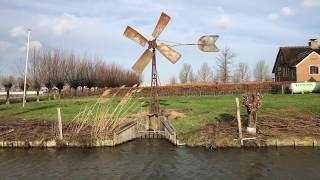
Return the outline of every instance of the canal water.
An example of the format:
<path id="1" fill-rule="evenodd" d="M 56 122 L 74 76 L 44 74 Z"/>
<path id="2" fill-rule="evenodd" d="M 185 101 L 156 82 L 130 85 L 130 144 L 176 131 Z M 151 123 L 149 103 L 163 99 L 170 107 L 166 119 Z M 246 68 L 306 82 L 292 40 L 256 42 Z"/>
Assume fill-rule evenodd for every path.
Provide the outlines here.
<path id="1" fill-rule="evenodd" d="M 320 149 L 306 148 L 285 148 L 245 149 L 234 149 L 212 150 L 201 148 L 176 147 L 163 140 L 138 140 L 112 148 L 89 148 L 83 149 L 79 148 L 59 149 L 0 149 L 0 179 L 66 179 L 320 179 Z"/>

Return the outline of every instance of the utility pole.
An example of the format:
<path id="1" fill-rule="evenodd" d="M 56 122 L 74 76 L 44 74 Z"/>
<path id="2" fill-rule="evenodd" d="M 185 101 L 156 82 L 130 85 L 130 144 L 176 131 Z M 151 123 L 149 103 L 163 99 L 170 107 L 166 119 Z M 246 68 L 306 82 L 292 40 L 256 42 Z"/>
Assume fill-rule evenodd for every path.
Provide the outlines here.
<path id="1" fill-rule="evenodd" d="M 25 106 L 26 100 L 26 90 L 27 76 L 28 60 L 29 55 L 29 51 L 30 37 L 31 29 L 26 30 L 28 31 L 27 43 L 26 56 L 25 72 L 24 82 L 24 86 L 23 101 L 23 107 Z"/>

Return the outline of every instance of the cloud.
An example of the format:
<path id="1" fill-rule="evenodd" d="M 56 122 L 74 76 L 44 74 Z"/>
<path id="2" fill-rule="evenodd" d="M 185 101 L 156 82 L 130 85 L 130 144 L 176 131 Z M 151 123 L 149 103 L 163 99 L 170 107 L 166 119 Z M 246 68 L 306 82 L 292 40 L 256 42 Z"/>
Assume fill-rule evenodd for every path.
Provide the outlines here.
<path id="1" fill-rule="evenodd" d="M 27 36 L 27 29 L 25 27 L 21 26 L 16 26 L 18 27 L 13 27 L 15 28 L 11 29 L 10 34 L 11 37 L 18 38 L 26 38 Z"/>
<path id="2" fill-rule="evenodd" d="M 320 0 L 303 0 L 302 3 L 303 7 L 311 8 L 316 7 L 320 7 Z"/>
<path id="3" fill-rule="evenodd" d="M 42 44 L 40 41 L 31 41 L 30 44 L 30 49 L 34 48 L 37 49 L 42 48 L 43 45 Z"/>
<path id="4" fill-rule="evenodd" d="M 43 46 L 41 42 L 37 41 L 30 41 L 29 49 L 39 49 L 43 47 L 41 46 Z M 23 47 L 19 48 L 19 51 L 22 52 L 26 52 L 26 48 L 27 44 L 25 43 Z"/>
<path id="5" fill-rule="evenodd" d="M 64 14 L 64 15 L 59 17 L 53 27 L 53 30 L 54 34 L 58 35 L 62 35 L 70 31 L 71 31 L 81 25 L 81 22 L 79 18 L 73 15 L 69 14 Z"/>
<path id="6" fill-rule="evenodd" d="M 280 14 L 283 16 L 293 16 L 294 14 L 294 12 L 291 8 L 287 7 L 283 7 L 282 9 L 281 7 Z"/>
<path id="7" fill-rule="evenodd" d="M 10 42 L 6 41 L 0 41 L 0 52 L 5 52 L 12 44 Z"/>
<path id="8" fill-rule="evenodd" d="M 229 28 L 232 24 L 232 20 L 227 16 L 219 16 L 216 20 L 214 24 L 215 26 L 221 29 L 225 29 Z"/>
<path id="9" fill-rule="evenodd" d="M 224 13 L 225 11 L 223 7 L 220 6 L 216 8 L 217 11 L 221 13 Z"/>
<path id="10" fill-rule="evenodd" d="M 281 19 L 279 18 L 284 17 L 293 16 L 295 14 L 293 9 L 292 9 L 289 7 L 283 7 L 278 11 L 280 12 L 275 13 L 271 13 L 268 15 L 268 19 L 275 21 L 276 20 Z"/>
<path id="11" fill-rule="evenodd" d="M 280 18 L 279 14 L 275 13 L 271 13 L 268 15 L 268 19 L 273 20 L 278 20 Z"/>

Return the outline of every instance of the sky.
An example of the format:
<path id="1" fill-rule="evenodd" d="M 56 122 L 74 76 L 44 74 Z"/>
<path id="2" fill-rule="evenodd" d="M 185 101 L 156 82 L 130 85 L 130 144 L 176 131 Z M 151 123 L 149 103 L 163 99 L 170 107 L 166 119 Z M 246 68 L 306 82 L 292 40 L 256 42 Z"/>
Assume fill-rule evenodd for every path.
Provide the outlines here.
<path id="1" fill-rule="evenodd" d="M 130 68 L 145 49 L 134 42 L 124 37 L 123 33 L 127 25 L 132 26 L 149 40 L 161 13 L 164 12 L 171 17 L 171 21 L 158 39 L 186 43 L 196 43 L 202 35 L 219 35 L 220 37 L 217 42 L 219 49 L 229 48 L 237 55 L 234 59 L 234 66 L 238 63 L 243 62 L 248 63 L 252 70 L 257 61 L 263 59 L 267 61 L 271 72 L 279 47 L 284 46 L 305 46 L 310 38 L 320 38 L 320 0 L 241 0 L 174 0 L 104 0 L 49 0 L 45 1 L 31 0 L 0 0 L 0 74 L 5 75 L 17 73 L 17 64 L 24 63 L 27 36 L 26 29 L 31 28 L 31 47 L 41 48 L 45 47 L 60 48 L 91 57 L 98 56 L 110 63 L 115 63 L 126 68 Z M 220 53 L 208 53 L 202 52 L 195 46 L 183 46 L 174 48 L 183 55 L 176 64 L 172 64 L 161 55 L 157 55 L 158 71 L 161 83 L 167 83 L 172 76 L 178 77 L 179 71 L 183 63 L 191 64 L 195 73 L 203 63 L 208 63 L 214 70 L 216 66 L 216 58 Z M 151 66 L 149 65 L 143 75 L 145 82 L 150 82 Z"/>

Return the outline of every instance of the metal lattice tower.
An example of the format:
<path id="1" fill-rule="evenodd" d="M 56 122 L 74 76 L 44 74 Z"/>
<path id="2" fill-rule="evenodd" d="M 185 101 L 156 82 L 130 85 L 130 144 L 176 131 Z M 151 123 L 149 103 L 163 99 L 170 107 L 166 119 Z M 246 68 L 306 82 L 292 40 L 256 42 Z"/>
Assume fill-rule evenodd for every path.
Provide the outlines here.
<path id="1" fill-rule="evenodd" d="M 159 116 L 160 110 L 160 108 L 158 96 L 158 78 L 156 62 L 156 55 L 155 48 L 153 48 L 153 52 L 154 54 L 152 60 L 152 73 L 151 86 L 150 99 L 150 103 L 149 116 Z"/>

